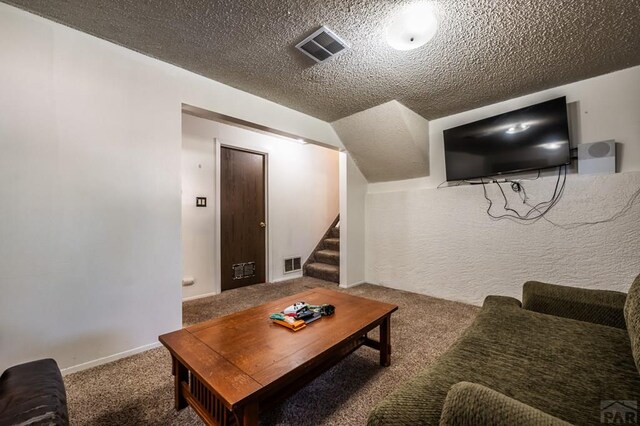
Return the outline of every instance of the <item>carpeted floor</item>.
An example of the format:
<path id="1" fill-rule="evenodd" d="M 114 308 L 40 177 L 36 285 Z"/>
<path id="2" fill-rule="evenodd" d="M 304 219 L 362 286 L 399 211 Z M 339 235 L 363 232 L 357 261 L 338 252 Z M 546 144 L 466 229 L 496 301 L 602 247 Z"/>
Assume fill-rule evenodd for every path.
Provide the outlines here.
<path id="1" fill-rule="evenodd" d="M 376 403 L 419 371 L 429 365 L 451 345 L 472 322 L 478 311 L 477 307 L 372 285 L 362 285 L 343 291 L 333 283 L 306 277 L 276 284 L 262 284 L 229 291 L 217 296 L 183 303 L 183 324 L 189 325 L 312 288 L 321 286 L 399 305 L 399 309 L 392 317 L 392 366 L 385 368 L 378 366 L 378 352 L 366 347 L 362 347 L 270 412 L 261 415 L 261 425 L 364 425 L 369 412 Z M 170 371 L 170 357 L 163 347 L 65 377 L 71 421 L 72 425 L 202 425 L 198 417 L 190 408 L 177 413 L 173 407 L 173 383 Z"/>

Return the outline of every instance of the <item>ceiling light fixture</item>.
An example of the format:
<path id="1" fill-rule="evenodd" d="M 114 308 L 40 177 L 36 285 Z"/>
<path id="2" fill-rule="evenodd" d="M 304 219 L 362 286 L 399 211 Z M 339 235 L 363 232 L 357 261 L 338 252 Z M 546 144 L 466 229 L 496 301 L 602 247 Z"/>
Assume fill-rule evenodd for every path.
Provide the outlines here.
<path id="1" fill-rule="evenodd" d="M 414 3 L 400 10 L 394 17 L 386 29 L 386 38 L 389 45 L 395 49 L 400 50 L 409 50 L 417 48 L 424 45 L 433 38 L 437 31 L 438 25 L 433 9 L 429 4 L 421 3 Z"/>

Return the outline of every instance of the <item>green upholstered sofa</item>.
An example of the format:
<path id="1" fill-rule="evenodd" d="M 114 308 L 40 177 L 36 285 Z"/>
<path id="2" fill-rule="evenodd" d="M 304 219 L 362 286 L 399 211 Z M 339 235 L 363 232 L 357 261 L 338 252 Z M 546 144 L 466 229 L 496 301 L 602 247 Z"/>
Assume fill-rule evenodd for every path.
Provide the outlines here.
<path id="1" fill-rule="evenodd" d="M 601 424 L 601 404 L 610 405 L 606 401 L 632 401 L 629 406 L 640 402 L 640 275 L 632 285 L 628 294 L 610 291 L 591 290 L 534 282 L 525 282 L 522 302 L 510 297 L 488 296 L 475 322 L 445 354 L 402 388 L 386 397 L 369 415 L 368 425 L 532 425 Z"/>

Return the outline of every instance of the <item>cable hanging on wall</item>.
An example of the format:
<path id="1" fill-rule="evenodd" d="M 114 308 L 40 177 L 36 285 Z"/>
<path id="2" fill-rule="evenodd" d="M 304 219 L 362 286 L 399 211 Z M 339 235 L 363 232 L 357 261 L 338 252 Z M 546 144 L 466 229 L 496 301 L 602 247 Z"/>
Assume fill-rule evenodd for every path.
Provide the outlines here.
<path id="1" fill-rule="evenodd" d="M 483 194 L 489 205 L 486 211 L 489 216 L 495 220 L 507 219 L 522 224 L 532 224 L 541 219 L 556 227 L 566 230 L 575 229 L 581 227 L 595 225 L 612 222 L 626 215 L 640 199 L 640 188 L 637 189 L 621 209 L 607 218 L 599 220 L 567 223 L 557 223 L 546 217 L 549 211 L 558 204 L 564 193 L 566 187 L 567 171 L 567 165 L 558 167 L 558 173 L 553 194 L 549 200 L 534 205 L 530 203 L 524 186 L 522 180 L 536 180 L 540 175 L 534 179 L 507 180 L 500 182 L 496 180 L 491 180 L 487 182 L 481 179 L 483 187 Z M 506 213 L 502 214 L 494 214 L 491 210 L 495 203 L 490 198 L 487 191 L 487 185 L 492 183 L 496 184 L 504 201 L 503 208 Z M 513 191 L 519 194 L 521 201 L 530 209 L 525 213 L 521 213 L 510 205 L 502 184 L 507 182 Z"/>
<path id="2" fill-rule="evenodd" d="M 495 220 L 507 219 L 522 223 L 533 223 L 544 217 L 558 202 L 561 198 L 566 185 L 567 165 L 558 167 L 558 173 L 553 194 L 549 200 L 541 202 L 533 206 L 528 204 L 528 198 L 521 180 L 506 180 L 502 183 L 495 179 L 485 183 L 484 177 L 480 179 L 483 189 L 483 194 L 489 205 L 486 211 L 489 217 Z M 502 214 L 495 214 L 491 211 L 494 203 L 488 195 L 487 189 L 487 185 L 492 183 L 496 184 L 504 201 L 503 208 L 506 213 Z M 524 205 L 528 205 L 529 209 L 526 213 L 521 213 L 516 209 L 510 206 L 508 199 L 501 184 L 508 183 L 513 191 L 518 193 Z M 539 178 L 541 172 L 538 172 L 538 176 L 532 180 Z"/>
<path id="3" fill-rule="evenodd" d="M 569 230 L 579 228 L 584 226 L 588 226 L 595 225 L 612 222 L 626 215 L 636 203 L 640 198 L 640 188 L 638 188 L 632 195 L 622 209 L 605 219 L 590 221 L 576 222 L 564 224 L 560 224 L 553 221 L 545 217 L 541 218 L 549 223 L 554 226 L 565 230 Z"/>

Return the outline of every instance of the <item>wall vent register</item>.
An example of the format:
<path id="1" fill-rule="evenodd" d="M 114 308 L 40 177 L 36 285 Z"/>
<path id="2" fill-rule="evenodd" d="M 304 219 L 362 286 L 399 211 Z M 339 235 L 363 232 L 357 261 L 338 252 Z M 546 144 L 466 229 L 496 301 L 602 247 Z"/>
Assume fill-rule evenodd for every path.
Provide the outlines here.
<path id="1" fill-rule="evenodd" d="M 233 280 L 248 278 L 255 276 L 256 269 L 255 262 L 246 262 L 242 263 L 232 264 L 233 276 Z"/>
<path id="2" fill-rule="evenodd" d="M 323 26 L 296 45 L 296 48 L 309 57 L 319 63 L 323 62 L 348 49 L 349 46 L 332 31 L 325 26 Z"/>
<path id="3" fill-rule="evenodd" d="M 301 270 L 301 257 L 294 257 L 290 258 L 286 258 L 284 261 L 284 273 L 289 273 L 299 271 Z"/>

